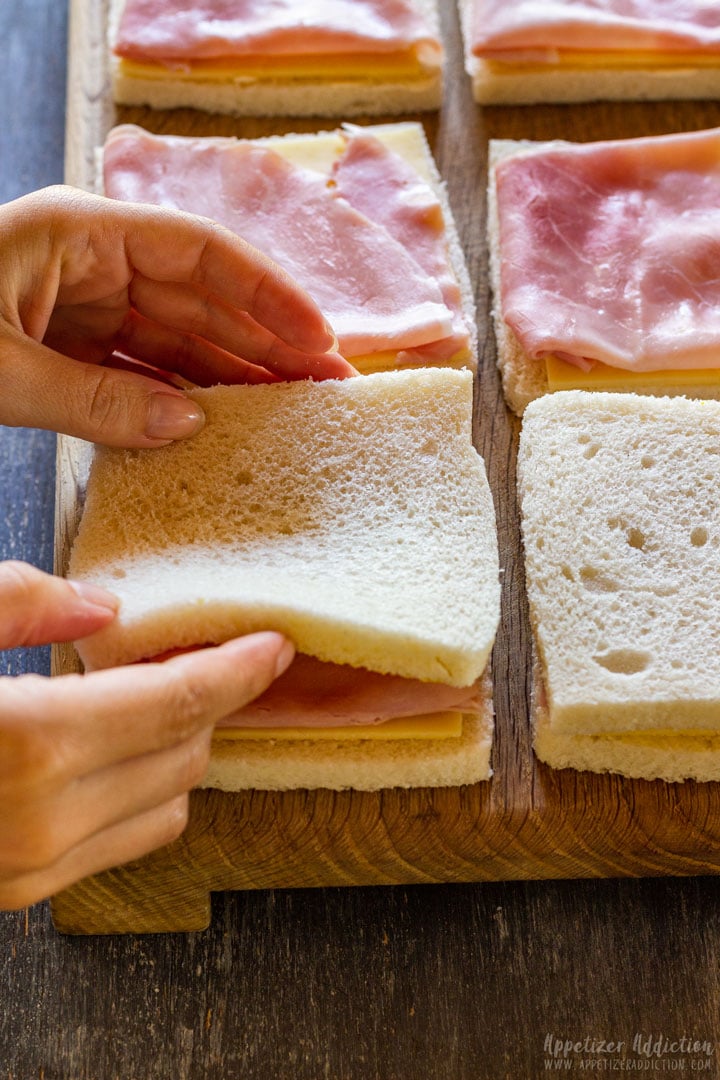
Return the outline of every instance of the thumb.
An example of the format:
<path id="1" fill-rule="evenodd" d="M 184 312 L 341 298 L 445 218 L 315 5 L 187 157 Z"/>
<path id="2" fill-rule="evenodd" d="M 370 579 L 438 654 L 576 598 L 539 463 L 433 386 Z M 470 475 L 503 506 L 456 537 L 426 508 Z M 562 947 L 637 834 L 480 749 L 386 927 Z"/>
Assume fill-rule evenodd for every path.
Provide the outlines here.
<path id="1" fill-rule="evenodd" d="M 22 335 L 6 334 L 3 341 L 3 396 L 0 405 L 0 424 L 49 429 L 106 445 L 133 448 L 157 447 L 195 434 L 204 424 L 204 415 L 200 407 L 180 390 L 142 375 L 74 360 Z"/>
<path id="2" fill-rule="evenodd" d="M 96 586 L 73 582 L 45 573 L 25 563 L 14 561 L 0 562 L 0 649 L 72 640 L 83 637 L 107 624 L 115 617 L 119 604 L 117 598 Z"/>

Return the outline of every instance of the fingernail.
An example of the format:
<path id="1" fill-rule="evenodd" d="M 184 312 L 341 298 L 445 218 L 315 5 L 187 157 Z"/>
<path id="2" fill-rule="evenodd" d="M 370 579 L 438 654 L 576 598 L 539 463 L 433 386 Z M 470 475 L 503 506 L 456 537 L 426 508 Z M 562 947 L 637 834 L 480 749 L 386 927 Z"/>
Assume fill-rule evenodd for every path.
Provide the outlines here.
<path id="1" fill-rule="evenodd" d="M 332 343 L 326 351 L 331 352 L 338 351 L 339 346 L 338 339 L 332 326 L 326 322 L 325 327 L 326 332 L 331 339 Z"/>
<path id="2" fill-rule="evenodd" d="M 184 396 L 161 393 L 155 393 L 150 398 L 145 434 L 148 438 L 172 440 L 187 438 L 201 429 L 205 419 L 202 409 L 192 400 Z"/>
<path id="3" fill-rule="evenodd" d="M 69 580 L 68 583 L 81 600 L 89 605 L 106 609 L 114 612 L 118 610 L 119 604 L 118 598 L 100 587 L 90 583 L 72 580 Z"/>
<path id="4" fill-rule="evenodd" d="M 275 678 L 279 677 L 291 664 L 295 656 L 295 649 L 292 643 L 286 639 L 277 656 L 275 668 Z"/>

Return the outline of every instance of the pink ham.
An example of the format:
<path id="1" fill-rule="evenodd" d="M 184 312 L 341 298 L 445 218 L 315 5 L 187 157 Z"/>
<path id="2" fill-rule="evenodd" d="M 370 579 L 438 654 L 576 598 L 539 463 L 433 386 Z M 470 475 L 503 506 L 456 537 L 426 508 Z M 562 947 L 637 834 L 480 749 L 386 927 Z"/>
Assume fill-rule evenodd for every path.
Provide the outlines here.
<path id="1" fill-rule="evenodd" d="M 440 42 L 410 0 L 271 0 L 192 0 L 127 0 L 114 49 L 117 54 L 128 59 L 176 64 L 191 60 L 271 55 L 280 56 L 346 52 L 375 54 L 400 51 L 418 45 L 438 56 L 440 52 Z"/>
<path id="2" fill-rule="evenodd" d="M 458 688 L 376 673 L 343 665 L 322 662 L 309 656 L 299 654 L 288 669 L 261 696 L 238 712 L 222 721 L 221 727 L 331 727 L 378 724 L 391 719 L 447 711 L 477 712 L 480 706 L 477 686 Z"/>
<path id="3" fill-rule="evenodd" d="M 345 151 L 335 164 L 332 174 L 337 184 L 336 192 L 358 210 L 379 224 L 410 253 L 426 274 L 438 282 L 445 304 L 453 313 L 452 335 L 428 346 L 403 351 L 398 358 L 398 363 L 444 363 L 460 352 L 469 348 L 470 336 L 463 314 L 461 292 L 449 262 L 442 206 L 434 191 L 407 162 L 378 139 L 359 128 L 352 128 L 348 137 Z"/>
<path id="4" fill-rule="evenodd" d="M 531 358 L 557 352 L 581 365 L 596 361 L 634 371 L 720 367 L 720 129 L 702 132 L 573 146 L 561 143 L 506 159 L 496 168 L 501 250 L 501 295 L 503 316 Z"/>
<path id="5" fill-rule="evenodd" d="M 382 226 L 374 223 L 343 200 L 334 197 L 324 175 L 293 165 L 267 145 L 232 140 L 153 136 L 137 127 L 117 128 L 105 146 L 104 187 L 110 197 L 176 207 L 215 219 L 273 258 L 313 296 L 338 336 L 340 351 L 350 357 L 383 350 L 413 347 L 446 338 L 453 328 L 453 314 L 446 305 L 440 287 Z"/>
<path id="6" fill-rule="evenodd" d="M 475 0 L 471 37 L 473 54 L 480 57 L 513 60 L 556 60 L 558 50 L 607 51 L 628 50 L 658 52 L 689 51 L 720 51 L 720 7 L 703 0 L 684 0 L 674 4 L 665 0 L 543 0 Z"/>

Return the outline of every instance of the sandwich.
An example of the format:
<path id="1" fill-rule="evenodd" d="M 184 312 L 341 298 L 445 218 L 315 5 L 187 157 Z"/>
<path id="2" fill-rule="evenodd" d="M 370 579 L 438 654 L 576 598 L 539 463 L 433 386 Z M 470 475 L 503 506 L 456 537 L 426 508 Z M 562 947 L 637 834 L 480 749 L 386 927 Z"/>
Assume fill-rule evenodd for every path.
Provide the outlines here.
<path id="1" fill-rule="evenodd" d="M 553 0 L 539 4 L 530 0 L 460 0 L 464 32 L 466 69 L 471 78 L 475 101 L 487 104 L 522 104 L 608 100 L 647 100 L 716 98 L 720 92 L 720 18 L 716 10 L 701 0 L 680 3 L 666 0 L 642 0 L 631 5 L 618 2 L 598 3 L 593 0 Z"/>
<path id="2" fill-rule="evenodd" d="M 506 401 L 519 414 L 531 400 L 547 392 L 571 388 L 715 398 L 720 396 L 720 286 L 716 268 L 720 251 L 720 218 L 716 205 L 720 177 L 720 129 L 679 134 L 581 144 L 563 142 L 523 143 L 501 140 L 492 142 L 488 221 L 493 313 L 498 358 Z"/>
<path id="3" fill-rule="evenodd" d="M 535 755 L 552 767 L 618 773 L 631 777 L 672 781 L 720 779 L 720 486 L 720 402 L 599 392 L 567 391 L 537 399 L 525 409 L 518 453 L 518 483 L 529 607 L 535 646 L 533 705 Z"/>
<path id="4" fill-rule="evenodd" d="M 83 513 L 67 571 L 73 578 L 102 584 L 121 598 L 120 614 L 114 624 L 76 644 L 86 670 L 147 661 L 261 629 L 279 630 L 293 640 L 299 657 L 265 695 L 217 728 L 206 786 L 224 789 L 352 788 L 370 790 L 395 786 L 445 786 L 472 783 L 489 777 L 493 719 L 489 658 L 499 618 L 499 573 L 494 511 L 483 462 L 471 444 L 472 374 L 439 368 L 334 380 L 216 387 L 194 391 L 208 421 L 195 438 L 151 452 L 97 448 L 92 465 Z"/>
<path id="5" fill-rule="evenodd" d="M 314 297 L 337 334 L 340 350 L 360 373 L 426 365 L 476 366 L 476 334 L 472 291 L 449 205 L 420 123 L 403 123 L 343 129 L 321 134 L 280 136 L 257 140 L 153 135 L 131 124 L 114 128 L 108 135 L 103 154 L 102 188 L 108 197 L 175 207 L 209 217 L 237 232 L 280 264 Z"/>
<path id="6" fill-rule="evenodd" d="M 227 0 L 201 0 L 190 5 L 179 0 L 113 0 L 110 31 L 114 98 L 120 104 L 165 108 L 188 107 L 213 112 L 240 115 L 345 116 L 388 114 L 437 109 L 441 102 L 443 55 L 436 0 L 303 0 L 273 0 L 272 4 L 235 3 L 228 8 Z"/>

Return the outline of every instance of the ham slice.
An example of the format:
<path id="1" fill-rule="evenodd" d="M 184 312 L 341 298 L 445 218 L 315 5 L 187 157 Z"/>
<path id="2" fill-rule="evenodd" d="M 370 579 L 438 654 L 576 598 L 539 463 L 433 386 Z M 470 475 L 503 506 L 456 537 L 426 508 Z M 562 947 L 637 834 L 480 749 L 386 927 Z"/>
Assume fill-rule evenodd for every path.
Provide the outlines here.
<path id="1" fill-rule="evenodd" d="M 657 53 L 684 51 L 720 51 L 720 7 L 705 0 L 684 0 L 676 3 L 666 0 L 543 0 L 475 0 L 471 37 L 473 54 L 487 59 L 528 60 L 557 60 L 557 50 L 606 51 L 631 50 Z"/>
<path id="2" fill-rule="evenodd" d="M 461 292 L 449 261 L 442 206 L 436 194 L 411 165 L 374 136 L 358 128 L 350 128 L 344 153 L 334 165 L 333 176 L 337 185 L 336 192 L 358 210 L 379 224 L 412 255 L 424 272 L 439 284 L 445 304 L 453 313 L 452 335 L 428 346 L 404 350 L 398 357 L 398 363 L 417 364 L 441 364 L 470 347 L 470 337 L 463 313 Z"/>
<path id="3" fill-rule="evenodd" d="M 391 719 L 448 711 L 477 712 L 480 707 L 478 686 L 459 688 L 377 673 L 344 665 L 322 662 L 309 656 L 298 654 L 288 669 L 257 699 L 221 722 L 220 727 L 331 727 L 378 724 Z"/>
<path id="4" fill-rule="evenodd" d="M 292 164 L 267 145 L 238 140 L 155 136 L 132 126 L 117 128 L 105 144 L 104 187 L 110 197 L 175 207 L 213 218 L 270 256 L 312 295 L 337 334 L 340 351 L 350 357 L 385 350 L 419 346 L 447 337 L 452 331 L 454 316 L 446 304 L 440 287 L 389 232 L 335 196 L 324 175 Z"/>
<path id="5" fill-rule="evenodd" d="M 632 371 L 714 368 L 720 366 L 720 129 L 702 132 L 590 144 L 554 144 L 505 159 L 496 168 L 501 254 L 501 296 L 503 316 L 531 358 L 557 353 L 581 365 L 596 361 Z"/>
<path id="6" fill-rule="evenodd" d="M 271 0 L 194 0 L 191 4 L 181 0 L 127 0 L 120 23 L 115 49 L 118 55 L 128 59 L 172 64 L 195 60 L 265 55 L 278 56 L 331 54 L 344 52 L 378 54 L 408 49 L 420 45 L 439 55 L 440 43 L 411 0 Z"/>

